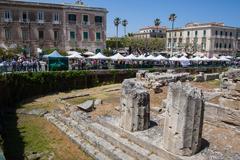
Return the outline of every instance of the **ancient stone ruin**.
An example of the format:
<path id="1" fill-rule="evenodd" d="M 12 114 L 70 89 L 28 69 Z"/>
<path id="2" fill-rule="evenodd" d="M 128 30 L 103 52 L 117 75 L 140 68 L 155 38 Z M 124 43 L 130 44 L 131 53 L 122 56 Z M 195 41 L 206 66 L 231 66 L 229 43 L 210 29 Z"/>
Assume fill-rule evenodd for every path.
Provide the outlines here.
<path id="1" fill-rule="evenodd" d="M 176 83 L 170 83 L 167 100 L 167 108 L 165 120 L 163 138 L 164 144 L 164 148 L 169 151 L 175 154 L 179 155 L 190 156 L 195 154 L 199 150 L 201 146 L 201 142 L 203 122 L 203 116 L 204 108 L 203 95 L 201 90 L 192 87 L 188 84 L 181 84 L 181 82 Z"/>
<path id="2" fill-rule="evenodd" d="M 124 81 L 122 85 L 122 91 L 120 109 L 120 113 L 121 117 L 120 122 L 120 127 L 121 127 L 126 130 L 133 132 L 134 131 L 141 131 L 147 129 L 148 129 L 150 120 L 150 98 L 149 94 L 145 88 L 143 87 L 142 83 L 136 81 L 136 80 L 132 79 L 128 79 Z"/>

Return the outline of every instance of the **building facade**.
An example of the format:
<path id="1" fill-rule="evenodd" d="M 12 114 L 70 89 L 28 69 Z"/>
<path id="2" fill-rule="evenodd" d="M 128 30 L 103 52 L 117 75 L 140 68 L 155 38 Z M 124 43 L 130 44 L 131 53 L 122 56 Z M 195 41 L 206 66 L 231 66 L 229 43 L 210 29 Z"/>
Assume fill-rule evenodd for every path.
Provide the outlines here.
<path id="1" fill-rule="evenodd" d="M 166 33 L 167 29 L 166 27 L 154 26 L 150 26 L 152 27 L 148 27 L 142 28 L 140 29 L 139 32 L 133 34 L 134 37 L 139 38 L 166 38 Z"/>
<path id="2" fill-rule="evenodd" d="M 190 23 L 185 26 L 186 27 L 170 30 L 167 31 L 167 32 L 166 47 L 168 51 L 171 51 L 171 45 L 174 53 L 175 52 L 182 51 L 186 50 L 187 46 L 192 46 L 193 49 L 196 53 L 196 51 L 206 53 L 206 55 L 210 56 L 215 55 L 234 55 L 238 52 L 240 51 L 240 28 L 225 26 L 224 23 L 205 23 L 201 24 L 197 23 Z"/>
<path id="3" fill-rule="evenodd" d="M 106 34 L 106 16 L 108 12 L 105 8 L 101 8 L 85 7 L 82 3 L 70 4 L 53 4 L 32 2 L 14 1 L 0 0 L 0 43 L 3 43 L 8 46 L 12 44 L 16 44 L 24 48 L 28 52 L 32 54 L 36 53 L 38 48 L 58 48 L 64 50 L 79 48 L 87 49 L 94 52 L 99 49 L 101 50 L 105 48 Z"/>

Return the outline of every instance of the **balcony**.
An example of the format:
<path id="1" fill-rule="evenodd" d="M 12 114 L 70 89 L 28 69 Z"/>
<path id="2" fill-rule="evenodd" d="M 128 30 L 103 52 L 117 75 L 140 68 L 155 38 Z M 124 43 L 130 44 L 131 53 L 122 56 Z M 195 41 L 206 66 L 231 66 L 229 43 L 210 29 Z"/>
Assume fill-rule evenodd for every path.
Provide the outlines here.
<path id="1" fill-rule="evenodd" d="M 3 22 L 7 22 L 8 23 L 13 21 L 12 18 L 2 18 L 1 22 L 2 21 Z"/>
<path id="2" fill-rule="evenodd" d="M 98 26 L 103 26 L 103 23 L 101 22 L 95 22 L 95 25 Z"/>
<path id="3" fill-rule="evenodd" d="M 69 19 L 68 24 L 76 24 L 76 21 L 74 20 L 70 20 Z"/>
<path id="4" fill-rule="evenodd" d="M 31 22 L 30 21 L 29 19 L 19 19 L 19 22 L 23 24 L 27 24 Z"/>
<path id="5" fill-rule="evenodd" d="M 53 21 L 52 24 L 57 25 L 61 24 L 61 22 L 59 21 Z"/>
<path id="6" fill-rule="evenodd" d="M 90 24 L 90 22 L 88 21 L 84 21 L 83 20 L 82 25 L 87 26 L 91 25 Z"/>
<path id="7" fill-rule="evenodd" d="M 37 20 L 37 23 L 40 24 L 44 24 L 45 23 L 44 20 Z"/>

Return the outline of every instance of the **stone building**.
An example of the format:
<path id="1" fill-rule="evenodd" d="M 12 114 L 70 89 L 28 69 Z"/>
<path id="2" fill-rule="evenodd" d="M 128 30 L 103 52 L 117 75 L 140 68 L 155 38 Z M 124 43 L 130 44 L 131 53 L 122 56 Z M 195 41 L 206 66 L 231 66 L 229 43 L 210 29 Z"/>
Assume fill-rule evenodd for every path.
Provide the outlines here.
<path id="1" fill-rule="evenodd" d="M 217 23 L 213 22 L 215 23 L 205 23 L 201 24 L 197 23 L 190 23 L 186 24 L 186 26 L 182 28 L 179 28 L 167 31 L 167 40 L 166 47 L 168 51 L 171 51 L 171 42 L 172 40 L 173 51 L 184 51 L 185 45 L 189 44 L 195 48 L 195 51 L 204 52 L 208 55 L 210 56 L 215 55 L 233 55 L 240 51 L 240 28 L 225 26 L 224 23 Z"/>
<path id="2" fill-rule="evenodd" d="M 106 34 L 106 16 L 108 12 L 105 8 L 86 7 L 83 3 L 67 4 L 57 4 L 43 3 L 19 1 L 14 1 L 0 0 L 0 43 L 3 43 L 8 46 L 12 44 L 16 44 L 22 47 L 29 53 L 34 54 L 37 52 L 37 48 L 58 48 L 64 50 L 68 50 L 76 48 L 83 48 L 94 52 L 98 49 L 102 50 L 105 48 Z"/>
<path id="3" fill-rule="evenodd" d="M 133 34 L 134 37 L 139 38 L 166 38 L 166 34 L 167 28 L 163 26 L 164 27 L 156 26 L 151 26 L 149 27 L 141 28 L 139 31 L 139 32 Z"/>

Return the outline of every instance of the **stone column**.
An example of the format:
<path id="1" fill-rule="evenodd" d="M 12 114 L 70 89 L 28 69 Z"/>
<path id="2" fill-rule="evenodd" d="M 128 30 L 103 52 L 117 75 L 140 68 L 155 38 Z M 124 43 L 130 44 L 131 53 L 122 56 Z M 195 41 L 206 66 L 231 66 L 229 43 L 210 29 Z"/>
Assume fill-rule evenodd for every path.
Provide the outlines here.
<path id="1" fill-rule="evenodd" d="M 134 132 L 135 131 L 141 131 L 147 129 L 148 129 L 150 121 L 150 96 L 146 89 L 144 88 L 142 83 L 137 81 L 134 79 L 125 79 L 122 85 L 122 94 L 120 100 L 120 112 L 121 116 L 120 123 L 120 127 L 128 131 Z"/>
<path id="2" fill-rule="evenodd" d="M 169 88 L 167 99 L 167 108 L 164 127 L 163 138 L 164 148 L 170 152 L 179 155 L 185 156 L 189 156 L 193 155 L 198 152 L 201 146 L 201 142 L 203 122 L 204 104 L 202 91 L 199 89 L 191 87 L 189 84 L 183 84 L 180 82 L 175 83 L 170 83 Z"/>

